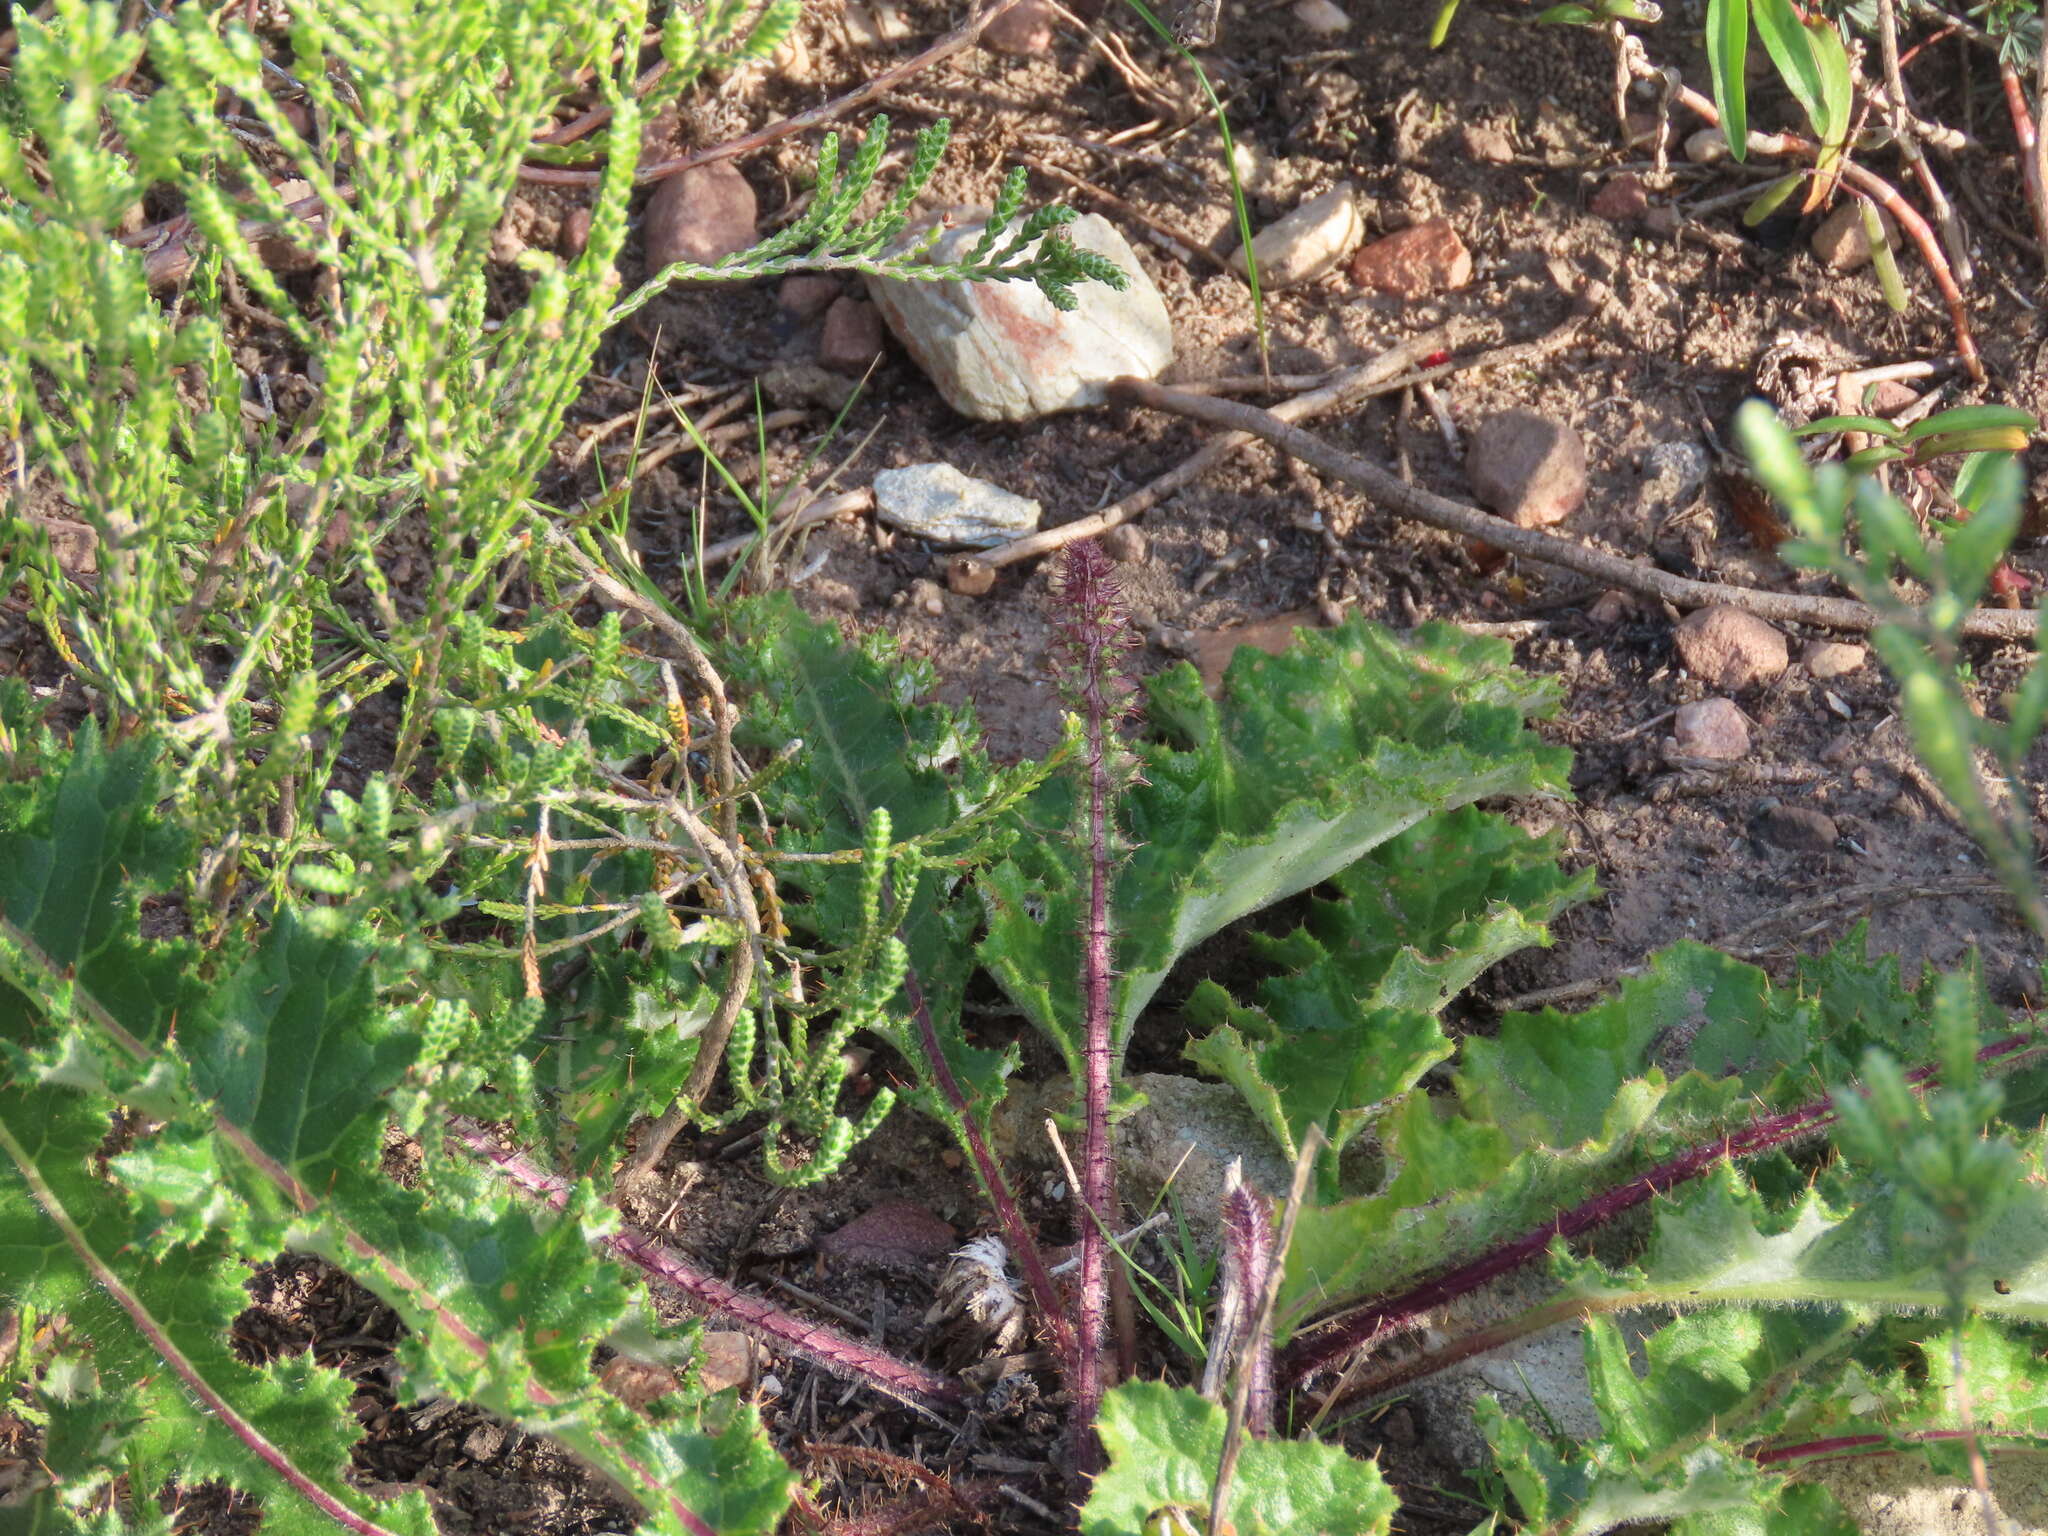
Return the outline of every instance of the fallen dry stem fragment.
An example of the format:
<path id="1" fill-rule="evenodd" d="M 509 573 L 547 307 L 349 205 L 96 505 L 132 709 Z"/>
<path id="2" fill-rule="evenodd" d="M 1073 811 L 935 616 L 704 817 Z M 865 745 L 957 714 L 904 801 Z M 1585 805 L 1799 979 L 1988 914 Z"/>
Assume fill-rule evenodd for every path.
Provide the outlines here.
<path id="1" fill-rule="evenodd" d="M 1113 395 L 1139 405 L 1184 416 L 1233 431 L 1253 434 L 1328 476 L 1351 485 L 1390 512 L 1438 529 L 1485 542 L 1509 553 L 1586 575 L 1612 586 L 1656 596 L 1685 609 L 1727 604 L 1767 619 L 1866 633 L 1884 620 L 1872 607 L 1849 599 L 1768 591 L 1680 577 L 1637 561 L 1623 559 L 1541 530 L 1520 528 L 1474 507 L 1407 485 L 1387 469 L 1337 449 L 1269 412 L 1238 402 L 1188 394 L 1133 377 L 1123 377 L 1109 385 Z M 2027 610 L 1974 609 L 1963 618 L 1961 632 L 1968 637 L 2025 640 L 2035 632 L 2036 616 Z"/>
<path id="2" fill-rule="evenodd" d="M 982 563 L 997 568 L 1050 552 L 1081 539 L 1093 538 L 1143 514 L 1186 485 L 1191 484 L 1254 439 L 1255 434 L 1238 431 L 1209 441 L 1183 462 L 1130 495 L 1092 515 L 1012 541 L 980 556 Z M 1417 361 L 1442 348 L 1450 328 L 1438 327 L 1396 345 L 1367 362 L 1328 378 L 1316 389 L 1275 406 L 1272 416 L 1284 422 L 1305 419 L 1347 407 L 1385 388 L 1405 388 L 1412 380 L 1389 384 Z"/>
<path id="3" fill-rule="evenodd" d="M 963 23 L 918 54 L 889 69 L 877 73 L 856 88 L 832 100 L 741 137 L 675 158 L 640 167 L 635 174 L 636 185 L 652 184 L 697 167 L 745 154 L 787 138 L 828 124 L 889 92 L 910 78 L 976 43 L 982 30 L 1020 0 L 995 0 L 971 13 Z M 595 186 L 605 173 L 599 168 L 521 165 L 518 179 L 531 184 L 570 186 Z"/>

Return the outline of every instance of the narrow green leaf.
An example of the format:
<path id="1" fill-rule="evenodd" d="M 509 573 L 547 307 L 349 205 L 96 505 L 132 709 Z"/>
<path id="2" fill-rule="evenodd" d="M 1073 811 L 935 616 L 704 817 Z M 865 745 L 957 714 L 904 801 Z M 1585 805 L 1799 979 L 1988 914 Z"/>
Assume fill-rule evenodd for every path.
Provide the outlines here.
<path id="1" fill-rule="evenodd" d="M 1914 442 L 1933 436 L 1943 436 L 1974 431 L 2005 428 L 2030 433 L 2037 429 L 2038 423 L 2034 414 L 2016 407 L 1991 404 L 1959 407 L 1939 412 L 1906 429 L 1905 441 Z"/>
<path id="2" fill-rule="evenodd" d="M 1705 35 L 1713 96 L 1732 157 L 1739 163 L 1747 158 L 1747 132 L 1745 65 L 1750 26 L 1750 0 L 1708 0 Z"/>
<path id="3" fill-rule="evenodd" d="M 1794 436 L 1800 437 L 1850 431 L 1860 431 L 1888 438 L 1898 435 L 1898 429 L 1885 419 L 1872 416 L 1854 415 L 1832 415 L 1819 418 L 1792 429 Z"/>

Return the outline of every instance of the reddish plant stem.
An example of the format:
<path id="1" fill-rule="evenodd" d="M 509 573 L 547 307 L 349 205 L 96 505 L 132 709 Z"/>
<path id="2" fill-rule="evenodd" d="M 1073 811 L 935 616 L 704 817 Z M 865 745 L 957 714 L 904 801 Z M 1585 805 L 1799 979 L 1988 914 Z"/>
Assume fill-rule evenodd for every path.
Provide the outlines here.
<path id="1" fill-rule="evenodd" d="M 1397 1294 L 1340 1316 L 1330 1327 L 1297 1342 L 1283 1355 L 1279 1368 L 1282 1379 L 1294 1385 L 1375 1340 L 1419 1324 L 1428 1313 L 1541 1257 L 1558 1238 L 1571 1239 L 1706 1173 L 1723 1162 L 1778 1149 L 1826 1130 L 1836 1118 L 1831 1097 L 1761 1120 L 1689 1150 L 1620 1185 L 1563 1212 L 1551 1222 L 1499 1246 L 1475 1260 Z M 1518 1320 L 1501 1326 L 1502 1338 L 1480 1333 L 1410 1362 L 1406 1376 L 1424 1375 L 1507 1341 L 1525 1331 Z M 2011 1035 L 1982 1049 L 1978 1061 L 2010 1066 L 2014 1056 L 2035 1042 L 2032 1034 Z M 1931 1084 L 1937 1069 L 1924 1065 L 1907 1074 L 1913 1087 Z M 1355 1383 L 1345 1394 L 1382 1389 L 1389 1382 Z"/>
<path id="2" fill-rule="evenodd" d="M 1267 1200 L 1240 1184 L 1228 1189 L 1223 1200 L 1224 1280 L 1226 1294 L 1236 1296 L 1240 1336 L 1227 1345 L 1239 1358 L 1239 1367 L 1249 1379 L 1245 1425 L 1254 1437 L 1270 1436 L 1273 1419 L 1273 1364 L 1270 1329 L 1257 1328 L 1262 1302 L 1271 1280 L 1274 1261 L 1274 1237 Z"/>
<path id="3" fill-rule="evenodd" d="M 2044 192 L 2037 152 L 2036 125 L 2025 94 L 2025 89 L 2013 64 L 2001 54 L 1998 67 L 2000 81 L 2013 130 L 2023 182 L 2037 240 L 2048 252 L 2048 192 Z"/>
<path id="4" fill-rule="evenodd" d="M 1112 1075 L 1108 833 L 1111 793 L 1101 702 L 1091 689 L 1089 721 L 1088 810 L 1090 881 L 1081 978 L 1084 1016 L 1084 1128 L 1081 1197 L 1090 1215 L 1081 1222 L 1077 1375 L 1071 1386 L 1075 1401 L 1075 1435 L 1084 1436 L 1092 1427 L 1103 1391 L 1102 1364 L 1107 1307 L 1105 1234 L 1114 1218 L 1113 1167 L 1108 1116 Z"/>
<path id="5" fill-rule="evenodd" d="M 1916 43 L 1902 54 L 1899 61 L 1901 69 L 1910 67 L 1922 52 L 1957 34 L 1960 29 L 1954 25 L 1948 25 Z"/>
<path id="6" fill-rule="evenodd" d="M 953 1112 L 959 1138 L 974 1161 L 978 1175 L 1011 1250 L 1064 1365 L 1071 1369 L 1075 1349 L 1074 1333 L 1035 1236 L 1018 1207 L 999 1161 L 995 1158 L 975 1119 L 972 1102 L 950 1069 L 914 968 L 906 968 L 904 987 L 930 1079 Z"/>
<path id="7" fill-rule="evenodd" d="M 1118 785 L 1116 727 L 1129 703 L 1119 654 L 1128 649 L 1130 629 L 1109 558 L 1090 540 L 1081 540 L 1065 549 L 1056 590 L 1063 611 L 1060 646 L 1068 666 L 1067 686 L 1081 719 L 1085 742 L 1085 855 L 1088 865 L 1088 895 L 1079 976 L 1083 1017 L 1082 1078 L 1084 1121 L 1080 1190 L 1084 1211 L 1080 1232 L 1076 1371 L 1069 1384 L 1075 1406 L 1069 1427 L 1077 1462 L 1086 1471 L 1097 1455 L 1092 1430 L 1104 1387 L 1104 1355 L 1109 1299 L 1107 1236 L 1116 1220 L 1114 1163 L 1108 1114 L 1115 1066 L 1112 939 L 1110 901 L 1113 872 L 1113 804 Z"/>
<path id="8" fill-rule="evenodd" d="M 1753 1452 L 1750 1458 L 1761 1467 L 1795 1461 L 1805 1463 L 1848 1456 L 1875 1450 L 1895 1454 L 1899 1440 L 1921 1443 L 1963 1440 L 1969 1437 L 1969 1431 L 1937 1429 L 1911 1432 L 1901 1435 L 1868 1434 L 1840 1436 Z"/>
<path id="9" fill-rule="evenodd" d="M 633 1230 L 624 1228 L 599 1240 L 602 1247 L 635 1268 L 675 1286 L 699 1305 L 734 1321 L 768 1342 L 846 1379 L 857 1381 L 913 1404 L 965 1402 L 968 1394 L 958 1380 L 896 1357 L 826 1326 L 809 1322 L 700 1269 L 669 1248 Z M 468 1151 L 492 1163 L 518 1189 L 558 1212 L 568 1210 L 574 1186 L 570 1181 L 540 1167 L 524 1154 L 502 1147 L 481 1123 L 457 1116 L 449 1121 L 450 1132 Z"/>
<path id="10" fill-rule="evenodd" d="M 615 111 L 609 103 L 602 103 L 587 110 L 576 117 L 536 137 L 533 142 L 540 145 L 560 146 L 576 142 L 608 123 Z M 666 59 L 662 59 L 640 74 L 635 81 L 632 93 L 635 98 L 642 97 L 666 76 L 669 66 Z"/>
<path id="11" fill-rule="evenodd" d="M 1969 322 L 1967 306 L 1936 235 L 1925 219 L 1888 182 L 1850 159 L 1839 168 L 1843 181 L 1877 200 L 1914 241 L 1948 311 L 1960 361 L 1974 382 L 1985 383 L 1986 375 Z M 1756 153 L 1818 159 L 1821 146 L 1799 135 L 1786 133 L 1767 135 L 1751 133 L 1747 148 Z M 1672 96 L 1710 126 L 1719 126 L 1722 119 L 1714 103 L 1691 87 L 1679 85 Z M 1662 76 L 1644 57 L 1631 65 L 1641 78 L 1661 80 Z"/>

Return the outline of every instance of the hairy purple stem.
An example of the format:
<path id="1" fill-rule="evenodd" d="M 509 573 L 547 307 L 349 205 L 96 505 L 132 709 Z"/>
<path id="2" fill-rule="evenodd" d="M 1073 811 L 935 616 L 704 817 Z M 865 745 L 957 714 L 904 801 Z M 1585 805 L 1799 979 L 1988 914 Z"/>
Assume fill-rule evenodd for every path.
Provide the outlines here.
<path id="1" fill-rule="evenodd" d="M 913 968 L 906 967 L 904 986 L 932 1082 L 952 1110 L 960 1137 L 974 1161 L 982 1184 L 1042 1317 L 1053 1335 L 1056 1350 L 1069 1371 L 1074 1363 L 1075 1336 L 1034 1233 L 1022 1216 L 1003 1171 L 975 1121 L 972 1103 L 947 1064 L 927 1003 Z"/>
<path id="2" fill-rule="evenodd" d="M 1076 1370 L 1070 1384 L 1075 1409 L 1070 1426 L 1078 1463 L 1086 1470 L 1095 1458 L 1092 1429 L 1104 1388 L 1103 1355 L 1109 1304 L 1106 1236 L 1116 1220 L 1114 1162 L 1108 1118 L 1114 1067 L 1110 893 L 1114 866 L 1112 804 L 1121 780 L 1111 757 L 1117 752 L 1116 724 L 1127 713 L 1131 687 L 1121 668 L 1121 655 L 1130 648 L 1131 630 L 1107 554 L 1086 539 L 1067 548 L 1056 591 L 1066 614 L 1061 627 L 1070 690 L 1081 717 L 1085 739 L 1088 906 L 1082 934 L 1081 984 L 1084 1130 L 1080 1175 L 1085 1217 L 1081 1220 Z"/>
<path id="3" fill-rule="evenodd" d="M 1490 1251 L 1478 1259 L 1396 1295 L 1341 1316 L 1333 1325 L 1297 1342 L 1281 1357 L 1281 1378 L 1294 1385 L 1374 1340 L 1419 1324 L 1428 1313 L 1499 1278 L 1543 1255 L 1557 1238 L 1574 1238 L 1730 1160 L 1775 1150 L 1824 1130 L 1836 1119 L 1832 1099 L 1824 1099 L 1787 1113 L 1752 1121 L 1747 1127 L 1686 1151 L 1631 1180 L 1563 1212 L 1551 1222 Z M 1424 1374 L 1505 1340 L 1477 1343 L 1479 1336 L 1412 1362 Z M 2013 1057 L 2036 1041 L 2031 1034 L 2009 1036 L 1978 1051 L 1978 1061 L 2011 1066 Z M 1932 1084 L 1938 1069 L 1924 1065 L 1907 1074 L 1916 1089 Z M 1366 1388 L 1359 1382 L 1346 1396 Z"/>
<path id="4" fill-rule="evenodd" d="M 1234 1314 L 1238 1336 L 1220 1345 L 1238 1357 L 1239 1369 L 1250 1377 L 1245 1426 L 1253 1436 L 1263 1438 L 1271 1434 L 1273 1415 L 1273 1364 L 1270 1327 L 1262 1331 L 1258 1326 L 1262 1301 L 1270 1280 L 1274 1258 L 1274 1236 L 1266 1199 L 1237 1181 L 1230 1184 L 1222 1202 L 1224 1294 L 1237 1300 Z M 1219 1305 L 1219 1322 L 1224 1309 Z"/>
<path id="5" fill-rule="evenodd" d="M 963 1403 L 968 1395 L 960 1381 L 900 1358 L 825 1326 L 809 1322 L 700 1269 L 668 1247 L 628 1228 L 600 1239 L 607 1251 L 645 1273 L 670 1283 L 700 1305 L 734 1321 L 767 1342 L 845 1379 L 856 1381 L 914 1405 Z M 468 1150 L 494 1164 L 513 1185 L 557 1211 L 568 1209 L 574 1185 L 570 1181 L 540 1167 L 524 1154 L 501 1147 L 484 1125 L 458 1116 L 450 1121 L 450 1131 Z"/>

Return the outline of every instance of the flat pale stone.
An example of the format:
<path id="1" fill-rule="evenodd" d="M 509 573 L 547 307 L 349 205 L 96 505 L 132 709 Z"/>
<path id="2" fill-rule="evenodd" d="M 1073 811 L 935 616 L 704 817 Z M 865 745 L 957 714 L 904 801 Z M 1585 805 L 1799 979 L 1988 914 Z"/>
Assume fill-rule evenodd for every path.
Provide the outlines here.
<path id="1" fill-rule="evenodd" d="M 948 463 L 930 463 L 877 472 L 873 482 L 877 516 L 888 525 L 930 542 L 989 549 L 1036 530 L 1041 513 L 1040 503 L 966 475 Z"/>
<path id="2" fill-rule="evenodd" d="M 1125 375 L 1155 379 L 1173 359 L 1173 334 L 1165 303 L 1124 237 L 1101 216 L 1087 213 L 1063 230 L 1076 247 L 1108 257 L 1128 276 L 1128 287 L 1120 292 L 1093 280 L 1075 286 L 1076 309 L 1062 314 L 1028 281 L 934 283 L 867 278 L 868 290 L 894 334 L 956 412 L 980 420 L 1027 420 L 1050 413 L 1102 404 L 1107 381 Z M 930 259 L 942 263 L 960 260 L 980 237 L 979 218 L 949 231 L 934 247 Z"/>
<path id="3" fill-rule="evenodd" d="M 1363 240 L 1364 228 L 1350 182 L 1345 182 L 1303 203 L 1259 233 L 1252 241 L 1251 252 L 1257 261 L 1262 289 L 1273 291 L 1311 281 L 1334 269 Z M 1242 275 L 1248 271 L 1243 246 L 1231 256 L 1231 267 Z"/>

